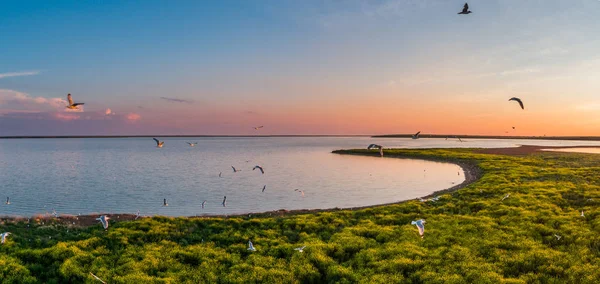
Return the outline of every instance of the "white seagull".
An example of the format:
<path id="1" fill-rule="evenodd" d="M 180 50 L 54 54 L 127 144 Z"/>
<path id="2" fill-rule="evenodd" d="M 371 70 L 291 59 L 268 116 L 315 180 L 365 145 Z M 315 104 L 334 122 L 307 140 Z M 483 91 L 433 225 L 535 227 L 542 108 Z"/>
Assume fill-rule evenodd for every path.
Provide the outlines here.
<path id="1" fill-rule="evenodd" d="M 301 246 L 303 247 L 296 248 L 293 250 L 299 251 L 301 254 L 306 246 Z"/>
<path id="2" fill-rule="evenodd" d="M 202 205 L 202 208 L 203 210 L 207 201 L 205 200 L 203 201 L 201 207 Z"/>
<path id="3" fill-rule="evenodd" d="M 264 173 L 264 171 L 262 167 L 257 165 L 253 168 L 253 170 L 258 169 L 260 170 L 263 175 Z"/>
<path id="4" fill-rule="evenodd" d="M 504 201 L 506 199 L 510 196 L 510 193 L 507 194 L 500 200 Z"/>
<path id="5" fill-rule="evenodd" d="M 106 282 L 105 282 L 98 277 L 92 273 L 90 271 L 90 273 L 94 278 L 102 283 L 106 284 Z"/>
<path id="6" fill-rule="evenodd" d="M 560 240 L 561 238 L 561 236 L 556 234 L 553 235 L 558 239 L 556 240 Z"/>
<path id="7" fill-rule="evenodd" d="M 134 219 L 135 220 L 137 220 L 140 216 L 140 210 L 138 210 Z"/>
<path id="8" fill-rule="evenodd" d="M 412 225 L 416 225 L 419 231 L 419 235 L 421 236 L 422 239 L 424 236 L 424 223 L 426 223 L 426 221 L 422 219 L 419 220 L 410 222 Z"/>
<path id="9" fill-rule="evenodd" d="M 382 146 L 377 144 L 370 144 L 367 148 L 367 150 L 369 150 L 373 148 L 382 148 Z"/>
<path id="10" fill-rule="evenodd" d="M 412 136 L 412 139 L 419 139 L 419 136 L 421 131 L 418 132 Z"/>
<path id="11" fill-rule="evenodd" d="M 1 234 L 0 235 L 0 240 L 1 244 L 4 244 L 6 240 L 6 237 L 12 233 L 8 232 L 5 232 Z"/>
<path id="12" fill-rule="evenodd" d="M 224 207 L 226 207 L 226 197 L 225 195 L 222 203 L 223 208 Z"/>
<path id="13" fill-rule="evenodd" d="M 248 249 L 246 250 L 252 251 L 256 251 L 256 250 L 251 241 L 249 239 L 248 245 Z"/>
<path id="14" fill-rule="evenodd" d="M 71 94 L 68 94 L 67 98 L 68 100 L 68 104 L 70 104 L 66 106 L 66 108 L 71 109 L 79 109 L 78 106 L 80 105 L 84 105 L 84 103 L 74 103 L 73 99 L 72 98 Z"/>
<path id="15" fill-rule="evenodd" d="M 384 156 L 383 147 L 380 147 L 379 150 L 380 156 L 383 157 Z"/>
<path id="16" fill-rule="evenodd" d="M 95 219 L 101 222 L 104 229 L 107 230 L 107 229 L 109 225 L 109 221 L 107 220 L 111 219 L 105 215 L 103 215 L 98 218 Z"/>
<path id="17" fill-rule="evenodd" d="M 152 139 L 157 143 L 157 147 L 160 148 L 162 148 L 164 144 L 164 141 L 159 141 L 158 139 L 154 138 Z"/>
<path id="18" fill-rule="evenodd" d="M 193 147 L 198 144 L 198 142 L 190 143 L 192 142 L 185 142 L 190 145 L 189 146 Z"/>
<path id="19" fill-rule="evenodd" d="M 582 209 L 581 214 L 580 216 L 582 217 L 585 217 L 584 212 Z"/>

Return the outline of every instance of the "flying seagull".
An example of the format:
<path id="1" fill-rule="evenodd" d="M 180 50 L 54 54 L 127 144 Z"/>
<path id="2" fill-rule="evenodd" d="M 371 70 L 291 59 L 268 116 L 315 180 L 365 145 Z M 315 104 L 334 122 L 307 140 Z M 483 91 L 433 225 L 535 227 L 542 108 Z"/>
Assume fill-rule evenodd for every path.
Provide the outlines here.
<path id="1" fill-rule="evenodd" d="M 258 169 L 260 170 L 263 175 L 264 173 L 264 171 L 262 167 L 257 165 L 253 168 L 253 170 Z"/>
<path id="2" fill-rule="evenodd" d="M 164 144 L 164 141 L 159 141 L 158 139 L 154 138 L 152 139 L 157 143 L 157 147 L 160 148 L 162 148 Z"/>
<path id="3" fill-rule="evenodd" d="M 510 195 L 510 193 L 506 194 L 502 199 L 502 201 L 503 201 L 509 197 Z"/>
<path id="4" fill-rule="evenodd" d="M 248 246 L 249 246 L 247 250 L 252 251 L 256 251 L 256 250 L 251 241 L 249 239 Z"/>
<path id="5" fill-rule="evenodd" d="M 0 240 L 1 244 L 4 244 L 6 240 L 6 237 L 12 233 L 8 232 L 5 232 L 1 234 L 0 235 Z"/>
<path id="6" fill-rule="evenodd" d="M 254 127 L 255 130 L 258 130 L 264 127 L 265 126 L 257 126 L 259 127 Z"/>
<path id="7" fill-rule="evenodd" d="M 166 198 L 164 198 L 163 202 L 163 206 L 168 206 L 168 204 Z"/>
<path id="8" fill-rule="evenodd" d="M 193 147 L 199 143 L 197 142 L 192 142 L 194 143 L 190 142 L 186 142 L 188 145 L 189 143 L 189 146 Z"/>
<path id="9" fill-rule="evenodd" d="M 202 209 L 204 209 L 205 205 L 207 201 L 208 200 L 204 200 L 202 203 Z"/>
<path id="10" fill-rule="evenodd" d="M 11 198 L 7 197 L 6 202 L 7 206 L 8 205 L 10 204 L 10 199 Z"/>
<path id="11" fill-rule="evenodd" d="M 465 3 L 462 11 L 457 14 L 469 14 L 473 12 L 468 10 L 470 9 L 469 8 L 468 3 Z"/>
<path id="12" fill-rule="evenodd" d="M 263 193 L 265 191 L 266 187 L 266 185 L 264 185 L 262 191 Z"/>
<path id="13" fill-rule="evenodd" d="M 303 247 L 296 248 L 293 250 L 299 251 L 301 254 L 306 246 L 301 246 Z"/>
<path id="14" fill-rule="evenodd" d="M 78 109 L 79 104 L 80 105 L 84 105 L 84 103 L 74 103 L 73 99 L 72 98 L 71 94 L 68 94 L 67 98 L 68 100 L 68 104 L 70 104 L 66 106 L 66 108 L 71 109 Z"/>
<path id="15" fill-rule="evenodd" d="M 95 219 L 101 222 L 104 229 L 107 230 L 107 229 L 109 225 L 109 221 L 107 220 L 111 219 L 105 215 L 103 215 L 98 218 Z"/>
<path id="16" fill-rule="evenodd" d="M 419 235 L 420 235 L 422 239 L 424 235 L 424 223 L 426 223 L 426 221 L 422 219 L 419 220 L 410 222 L 412 225 L 416 225 L 419 231 Z"/>
<path id="17" fill-rule="evenodd" d="M 560 240 L 561 238 L 561 236 L 556 234 L 553 235 L 558 239 L 556 240 Z"/>
<path id="18" fill-rule="evenodd" d="M 231 166 L 233 170 L 234 174 L 235 173 L 239 171 L 240 171 L 242 170 L 237 170 L 235 167 Z"/>
<path id="19" fill-rule="evenodd" d="M 226 197 L 225 195 L 222 203 L 223 208 L 224 207 L 226 207 Z"/>
<path id="20" fill-rule="evenodd" d="M 513 97 L 508 100 L 510 101 L 514 101 L 518 102 L 521 108 L 524 109 L 524 105 L 520 98 L 514 97 Z"/>
<path id="21" fill-rule="evenodd" d="M 105 282 L 98 277 L 92 273 L 90 271 L 90 273 L 94 278 L 102 283 L 106 284 L 106 282 Z"/>
<path id="22" fill-rule="evenodd" d="M 419 136 L 421 131 L 418 132 L 412 136 L 412 139 L 419 139 Z"/>
<path id="23" fill-rule="evenodd" d="M 137 220 L 140 216 L 140 210 L 138 210 L 134 219 L 135 220 Z"/>

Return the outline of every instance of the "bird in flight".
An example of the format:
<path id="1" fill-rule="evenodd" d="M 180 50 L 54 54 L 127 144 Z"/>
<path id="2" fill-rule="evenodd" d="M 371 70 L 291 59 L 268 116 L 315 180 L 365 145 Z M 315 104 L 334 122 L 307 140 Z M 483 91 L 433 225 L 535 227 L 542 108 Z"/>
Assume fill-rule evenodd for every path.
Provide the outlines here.
<path id="1" fill-rule="evenodd" d="M 253 168 L 253 170 L 258 169 L 260 170 L 263 175 L 264 173 L 264 171 L 262 167 L 257 165 Z"/>
<path id="2" fill-rule="evenodd" d="M 10 199 L 11 198 L 7 197 L 6 202 L 7 206 L 8 205 L 10 204 Z"/>
<path id="3" fill-rule="evenodd" d="M 185 142 L 188 144 L 189 144 L 190 147 L 193 147 L 199 143 L 197 142 L 192 142 L 194 143 L 190 142 Z"/>
<path id="4" fill-rule="evenodd" d="M 222 177 L 222 172 L 220 172 L 219 175 L 219 177 Z"/>
<path id="5" fill-rule="evenodd" d="M 265 126 L 260 126 L 256 127 L 252 127 L 256 130 L 258 130 L 264 127 Z"/>
<path id="6" fill-rule="evenodd" d="M 373 148 L 382 148 L 382 146 L 377 144 L 371 144 L 366 148 L 369 150 Z"/>
<path id="7" fill-rule="evenodd" d="M 202 208 L 203 210 L 207 201 L 205 200 L 203 201 L 201 207 L 202 205 Z"/>
<path id="8" fill-rule="evenodd" d="M 556 234 L 553 235 L 558 239 L 556 240 L 560 240 L 561 238 L 561 236 Z"/>
<path id="9" fill-rule="evenodd" d="M 222 203 L 223 208 L 224 207 L 226 207 L 226 197 L 225 195 Z"/>
<path id="10" fill-rule="evenodd" d="M 168 206 L 168 204 L 166 198 L 164 198 L 163 202 L 163 206 Z"/>
<path id="11" fill-rule="evenodd" d="M 109 225 L 109 221 L 107 220 L 111 219 L 105 215 L 103 215 L 98 218 L 95 219 L 101 222 L 104 229 L 107 230 L 107 229 Z"/>
<path id="12" fill-rule="evenodd" d="M 419 139 L 419 136 L 421 131 L 418 132 L 412 136 L 412 139 Z"/>
<path id="13" fill-rule="evenodd" d="M 264 185 L 262 191 L 263 193 L 265 191 L 266 187 L 266 185 Z"/>
<path id="14" fill-rule="evenodd" d="M 256 251 L 256 250 L 251 241 L 252 240 L 249 240 L 248 247 L 248 249 L 246 250 L 252 251 Z"/>
<path id="15" fill-rule="evenodd" d="M 301 254 L 306 246 L 301 246 L 303 247 L 296 248 L 293 250 L 299 251 Z"/>
<path id="16" fill-rule="evenodd" d="M 135 220 L 137 220 L 140 216 L 140 210 L 138 210 L 134 219 Z"/>
<path id="17" fill-rule="evenodd" d="M 71 109 L 79 109 L 78 106 L 80 105 L 84 105 L 84 103 L 74 103 L 73 99 L 72 98 L 71 94 L 68 94 L 67 98 L 68 100 L 68 104 L 70 104 L 66 106 L 66 108 Z"/>
<path id="18" fill-rule="evenodd" d="M 426 221 L 422 219 L 419 220 L 410 222 L 412 225 L 416 225 L 418 229 L 419 233 L 422 239 L 424 236 L 424 223 L 426 223 Z"/>
<path id="19" fill-rule="evenodd" d="M 106 282 L 105 282 L 98 277 L 92 273 L 90 271 L 90 273 L 94 278 L 102 283 L 106 284 Z"/>
<path id="20" fill-rule="evenodd" d="M 506 194 L 502 199 L 502 201 L 503 201 L 509 197 L 510 195 L 510 193 Z"/>
<path id="21" fill-rule="evenodd" d="M 8 232 L 5 232 L 1 234 L 0 235 L 0 240 L 1 244 L 4 244 L 6 240 L 6 237 L 12 233 Z"/>
<path id="22" fill-rule="evenodd" d="M 514 97 L 513 97 L 508 100 L 510 101 L 514 101 L 518 102 L 521 108 L 524 109 L 524 105 L 520 98 Z"/>
<path id="23" fill-rule="evenodd" d="M 162 148 L 164 144 L 164 141 L 159 141 L 158 139 L 154 138 L 152 139 L 157 143 L 157 147 L 160 148 Z"/>
<path id="24" fill-rule="evenodd" d="M 239 171 L 240 171 L 242 170 L 237 170 L 235 167 L 231 166 L 233 170 L 234 174 L 235 173 Z"/>
<path id="25" fill-rule="evenodd" d="M 465 3 L 463 7 L 463 10 L 457 14 L 469 14 L 473 12 L 471 11 L 469 11 L 469 7 L 468 3 Z"/>

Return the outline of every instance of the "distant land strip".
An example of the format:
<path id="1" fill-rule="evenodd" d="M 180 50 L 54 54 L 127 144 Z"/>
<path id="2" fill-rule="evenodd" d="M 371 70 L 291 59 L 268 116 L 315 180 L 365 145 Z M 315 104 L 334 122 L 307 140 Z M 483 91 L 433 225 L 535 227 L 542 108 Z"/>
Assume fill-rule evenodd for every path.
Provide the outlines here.
<path id="1" fill-rule="evenodd" d="M 36 139 L 77 138 L 142 138 L 163 137 L 184 138 L 188 137 L 192 138 L 203 137 L 220 138 L 218 137 L 229 138 L 227 137 L 236 138 L 250 138 L 254 137 L 259 138 L 282 137 L 371 137 L 371 135 L 65 135 L 61 136 L 0 136 L 0 139 Z"/>
<path id="2" fill-rule="evenodd" d="M 482 135 L 456 135 L 454 134 L 450 135 L 428 134 L 420 134 L 418 139 L 427 138 L 439 138 L 458 139 L 456 138 L 465 139 L 520 139 L 543 140 L 572 140 L 595 141 L 600 141 L 600 136 L 504 136 Z M 413 134 L 389 134 L 385 135 L 376 135 L 370 137 L 374 138 L 412 138 Z"/>

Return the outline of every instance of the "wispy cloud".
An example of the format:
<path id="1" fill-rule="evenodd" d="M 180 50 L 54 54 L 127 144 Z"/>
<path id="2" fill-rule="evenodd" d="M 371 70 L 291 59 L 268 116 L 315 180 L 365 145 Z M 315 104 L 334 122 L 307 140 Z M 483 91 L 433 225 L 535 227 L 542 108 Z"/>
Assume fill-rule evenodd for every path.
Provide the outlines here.
<path id="1" fill-rule="evenodd" d="M 127 120 L 132 121 L 136 121 L 140 119 L 142 117 L 138 114 L 134 113 L 129 113 L 126 117 Z"/>
<path id="2" fill-rule="evenodd" d="M 66 100 L 59 98 L 51 98 L 37 97 L 33 97 L 25 93 L 20 92 L 12 90 L 4 89 L 0 89 L 0 105 L 10 103 L 17 103 L 23 105 L 32 105 L 30 104 L 39 105 L 45 105 L 57 108 L 66 106 L 67 104 Z"/>
<path id="3" fill-rule="evenodd" d="M 194 102 L 193 101 L 184 99 L 174 98 L 164 97 L 160 97 L 160 99 L 165 100 L 171 102 L 182 103 L 186 103 L 190 104 Z"/>
<path id="4" fill-rule="evenodd" d="M 9 77 L 28 76 L 37 75 L 41 72 L 39 71 L 25 71 L 21 72 L 14 72 L 4 73 L 0 73 L 0 79 Z"/>

